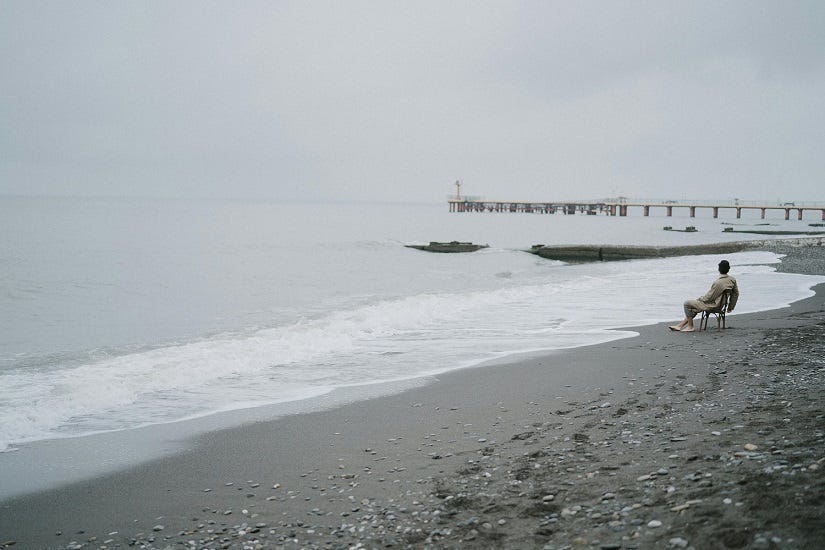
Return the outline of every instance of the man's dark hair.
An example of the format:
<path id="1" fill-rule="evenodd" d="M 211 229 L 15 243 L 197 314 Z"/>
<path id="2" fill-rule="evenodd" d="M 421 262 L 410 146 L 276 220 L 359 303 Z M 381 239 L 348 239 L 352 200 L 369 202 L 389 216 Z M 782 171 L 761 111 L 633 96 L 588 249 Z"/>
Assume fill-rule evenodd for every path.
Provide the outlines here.
<path id="1" fill-rule="evenodd" d="M 718 265 L 718 269 L 721 274 L 726 274 L 728 273 L 730 269 L 730 265 L 728 261 L 726 260 L 722 260 Z"/>

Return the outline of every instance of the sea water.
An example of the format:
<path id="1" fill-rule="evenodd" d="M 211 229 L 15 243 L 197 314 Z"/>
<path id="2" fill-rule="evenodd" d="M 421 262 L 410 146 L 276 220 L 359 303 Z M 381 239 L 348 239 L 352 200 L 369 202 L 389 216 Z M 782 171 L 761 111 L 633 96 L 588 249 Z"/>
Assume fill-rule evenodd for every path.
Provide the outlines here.
<path id="1" fill-rule="evenodd" d="M 492 213 L 450 213 L 445 204 L 340 204 L 183 200 L 1 197 L 0 202 L 0 450 L 12 450 L 27 442 L 130 429 L 234 410 L 307 399 L 339 388 L 423 377 L 521 353 L 581 346 L 633 335 L 622 328 L 681 318 L 683 300 L 704 294 L 715 277 L 718 255 L 603 263 L 569 264 L 543 259 L 525 252 L 532 244 L 691 244 L 743 239 L 743 235 L 722 234 L 723 224 L 758 224 L 762 219 L 712 219 L 709 214 L 644 215 L 631 209 L 629 217 Z M 751 251 L 726 255 L 743 292 L 736 313 L 778 308 L 810 295 L 812 286 L 825 278 L 775 272 L 780 257 L 769 252 Z M 470 254 L 431 254 L 402 246 L 434 240 L 461 240 L 491 245 Z M 808 230 L 806 222 L 768 219 L 782 229 Z M 662 226 L 695 225 L 698 233 L 663 232 Z"/>

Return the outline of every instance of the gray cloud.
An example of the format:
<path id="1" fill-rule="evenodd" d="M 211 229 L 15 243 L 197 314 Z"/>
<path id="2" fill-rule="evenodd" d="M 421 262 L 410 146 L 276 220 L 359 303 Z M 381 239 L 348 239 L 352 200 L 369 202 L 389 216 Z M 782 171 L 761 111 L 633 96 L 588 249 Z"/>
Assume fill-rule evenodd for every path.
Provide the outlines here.
<path id="1" fill-rule="evenodd" d="M 0 193 L 239 197 L 283 199 L 443 200 L 455 179 L 463 178 L 466 192 L 497 198 L 549 199 L 611 195 L 690 198 L 722 197 L 825 200 L 821 190 L 825 113 L 825 7 L 819 2 L 637 2 L 413 3 L 391 2 L 187 2 L 71 3 L 6 0 L 0 8 Z"/>

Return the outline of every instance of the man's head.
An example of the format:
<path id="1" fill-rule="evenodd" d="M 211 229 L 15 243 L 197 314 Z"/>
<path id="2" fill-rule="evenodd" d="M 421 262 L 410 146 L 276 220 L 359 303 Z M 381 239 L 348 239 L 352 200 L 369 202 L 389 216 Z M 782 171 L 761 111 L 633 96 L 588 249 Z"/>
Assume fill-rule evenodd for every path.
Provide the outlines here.
<path id="1" fill-rule="evenodd" d="M 726 274 L 728 273 L 730 269 L 730 265 L 728 261 L 726 260 L 722 260 L 718 265 L 718 269 L 721 275 L 722 274 Z"/>

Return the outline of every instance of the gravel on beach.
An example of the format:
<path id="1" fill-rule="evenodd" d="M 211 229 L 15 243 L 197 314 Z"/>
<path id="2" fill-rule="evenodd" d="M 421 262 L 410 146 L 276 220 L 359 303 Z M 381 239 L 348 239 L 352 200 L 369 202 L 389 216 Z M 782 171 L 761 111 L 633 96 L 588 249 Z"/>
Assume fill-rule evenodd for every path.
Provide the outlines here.
<path id="1" fill-rule="evenodd" d="M 186 504 L 175 517 L 151 515 L 122 523 L 105 530 L 78 529 L 52 532 L 34 544 L 11 538 L 0 540 L 0 547 L 101 548 L 588 548 L 611 549 L 650 548 L 823 548 L 825 541 L 825 285 L 820 285 L 816 296 L 784 309 L 728 318 L 728 330 L 690 334 L 672 333 L 662 325 L 642 328 L 638 337 L 597 346 L 602 350 L 574 350 L 553 356 L 557 362 L 578 353 L 623 366 L 609 384 L 583 384 L 548 390 L 548 398 L 519 402 L 504 397 L 478 405 L 491 410 L 483 426 L 467 407 L 475 390 L 467 386 L 467 401 L 427 400 L 429 388 L 392 397 L 422 419 L 415 429 L 406 428 L 392 437 L 372 438 L 368 432 L 325 449 L 320 436 L 317 452 L 301 458 L 302 471 L 283 469 L 268 455 L 246 458 L 257 463 L 271 461 L 268 477 L 220 477 L 218 472 L 199 486 L 176 486 L 156 495 Z M 825 275 L 824 248 L 781 245 L 773 249 L 788 256 L 779 269 Z"/>

